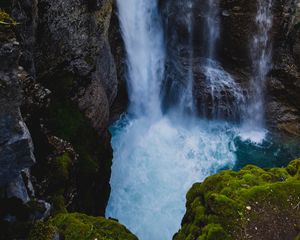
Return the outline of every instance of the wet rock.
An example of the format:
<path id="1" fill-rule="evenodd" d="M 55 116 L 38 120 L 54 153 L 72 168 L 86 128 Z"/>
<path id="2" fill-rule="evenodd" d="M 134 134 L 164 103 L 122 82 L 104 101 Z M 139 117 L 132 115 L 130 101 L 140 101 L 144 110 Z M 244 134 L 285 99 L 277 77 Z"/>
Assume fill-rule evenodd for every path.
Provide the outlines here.
<path id="1" fill-rule="evenodd" d="M 22 177 L 21 174 L 19 176 L 7 185 L 6 190 L 6 194 L 7 198 L 10 198 L 15 197 L 22 200 L 24 204 L 30 201 L 29 194 L 28 196 L 27 190 Z"/>
<path id="2" fill-rule="evenodd" d="M 266 82 L 266 88 L 264 89 L 266 118 L 269 128 L 280 132 L 299 136 L 300 122 L 299 94 L 300 78 L 299 52 L 300 32 L 300 20 L 299 0 L 273 1 L 272 11 L 273 15 L 273 27 L 270 33 L 273 49 L 273 66 L 268 75 Z M 193 51 L 193 65 L 194 89 L 193 93 L 196 100 L 197 109 L 208 112 L 205 114 L 210 116 L 212 111 L 211 107 L 214 97 L 209 91 L 205 90 L 206 84 L 203 75 L 194 65 L 200 64 L 197 60 L 205 55 L 205 44 L 207 40 L 204 33 L 205 29 L 206 1 L 193 1 L 193 42 L 189 42 L 189 35 L 187 25 L 187 14 L 189 10 L 187 4 L 179 1 L 161 0 L 160 4 L 166 35 L 167 48 L 166 75 L 165 90 L 166 88 L 165 105 L 178 101 L 178 89 L 186 88 L 189 63 L 189 59 L 192 43 Z M 252 69 L 250 44 L 257 27 L 255 21 L 257 9 L 257 1 L 233 0 L 220 0 L 220 10 L 217 15 L 220 27 L 220 35 L 216 43 L 216 59 L 223 68 L 232 75 L 236 83 L 240 85 L 241 90 L 246 100 L 252 97 L 249 86 L 253 74 Z M 232 95 L 229 88 L 225 88 L 221 95 L 221 99 Z M 222 100 L 220 111 L 227 111 L 228 102 Z M 225 119 L 227 114 L 222 114 Z"/>
<path id="3" fill-rule="evenodd" d="M 20 171 L 33 165 L 35 161 L 33 154 L 33 146 L 30 134 L 24 122 L 20 113 L 20 107 L 22 100 L 22 96 L 21 85 L 18 76 L 18 69 L 19 49 L 17 44 L 13 43 L 0 44 L 0 59 L 1 63 L 0 70 L 0 146 L 0 186 L 4 186 L 12 181 L 20 175 Z"/>
<path id="4" fill-rule="evenodd" d="M 11 9 L 11 14 L 14 19 L 19 23 L 16 30 L 16 36 L 20 43 L 21 52 L 20 59 L 20 65 L 25 68 L 25 69 L 31 76 L 35 77 L 36 73 L 34 59 L 34 54 L 36 30 L 38 21 L 37 16 L 38 15 L 37 0 L 13 0 L 10 7 Z"/>
<path id="5" fill-rule="evenodd" d="M 39 200 L 32 202 L 31 205 L 32 210 L 30 218 L 35 221 L 38 220 L 44 220 L 44 219 L 49 217 L 51 212 L 51 205 L 47 202 L 42 200 Z"/>

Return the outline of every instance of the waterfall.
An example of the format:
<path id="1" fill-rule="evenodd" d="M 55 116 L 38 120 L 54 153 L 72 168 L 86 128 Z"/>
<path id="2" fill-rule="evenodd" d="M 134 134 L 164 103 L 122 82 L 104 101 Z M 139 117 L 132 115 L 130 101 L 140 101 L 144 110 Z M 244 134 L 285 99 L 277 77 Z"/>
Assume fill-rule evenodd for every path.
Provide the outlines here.
<path id="1" fill-rule="evenodd" d="M 248 111 L 244 110 L 245 98 L 241 87 L 218 60 L 218 42 L 220 33 L 219 0 L 207 0 L 203 2 L 205 9 L 204 14 L 200 16 L 203 30 L 202 37 L 197 37 L 198 16 L 195 11 L 194 0 L 168 2 L 168 7 L 175 7 L 179 24 L 171 30 L 166 40 L 165 29 L 158 8 L 158 0 L 117 0 L 118 14 L 126 50 L 126 63 L 127 67 L 126 78 L 130 103 L 128 111 L 110 129 L 112 136 L 113 160 L 111 182 L 112 189 L 106 213 L 108 217 L 116 218 L 125 225 L 142 240 L 169 240 L 180 227 L 180 223 L 185 211 L 185 195 L 192 184 L 203 180 L 208 176 L 224 169 L 233 168 L 238 162 L 240 156 L 245 157 L 245 147 L 248 154 L 257 154 L 258 149 L 264 154 L 269 151 L 262 145 L 255 145 L 255 152 L 251 152 L 252 142 L 244 141 L 245 136 L 253 139 L 252 129 L 256 126 L 263 126 L 263 96 L 264 84 L 271 62 L 271 45 L 269 39 L 269 33 L 272 26 L 271 0 L 259 0 L 257 18 L 256 16 L 257 30 L 252 42 L 252 57 L 253 77 L 251 83 L 251 92 L 254 100 L 248 103 Z M 238 125 L 223 120 L 230 118 L 236 121 L 246 112 L 250 128 L 242 131 Z M 193 99 L 197 88 L 203 93 L 200 104 Z M 196 38 L 207 51 L 202 51 L 196 48 Z M 164 109 L 165 99 L 173 105 Z"/>
<path id="2" fill-rule="evenodd" d="M 203 71 L 205 75 L 206 85 L 208 89 L 209 97 L 204 98 L 202 99 L 203 105 L 202 110 L 202 115 L 215 119 L 229 119 L 238 120 L 240 117 L 242 107 L 245 103 L 245 99 L 242 90 L 231 75 L 218 63 L 217 48 L 218 40 L 220 36 L 220 21 L 219 16 L 220 12 L 219 7 L 219 0 L 208 0 L 205 4 L 206 13 L 203 28 L 203 36 L 204 38 L 203 45 L 205 49 L 203 57 L 207 59 L 203 63 Z M 210 110 L 206 111 L 208 106 L 210 106 Z"/>
<path id="3" fill-rule="evenodd" d="M 123 0 L 117 0 L 119 15 L 121 25 L 121 29 L 126 48 L 127 66 L 128 73 L 127 76 L 127 81 L 129 94 L 130 108 L 129 112 L 137 116 L 144 115 L 148 115 L 148 117 L 156 117 L 161 114 L 160 97 L 160 90 L 164 69 L 164 48 L 163 33 L 157 7 L 157 1 Z"/>
<path id="4" fill-rule="evenodd" d="M 193 23 L 193 1 L 189 0 L 183 3 L 187 15 L 181 15 L 185 19 L 188 36 L 187 64 L 184 68 L 184 80 L 186 84 L 174 85 L 177 91 L 174 95 L 177 99 L 173 109 L 169 111 L 161 111 L 161 95 L 165 55 L 163 32 L 158 9 L 157 0 L 117 0 L 118 14 L 121 24 L 122 33 L 126 48 L 127 58 L 127 80 L 130 105 L 127 113 L 111 127 L 113 154 L 113 161 L 111 183 L 112 190 L 106 213 L 108 217 L 116 218 L 125 225 L 142 240 L 169 240 L 180 227 L 180 223 L 185 211 L 185 195 L 192 184 L 224 168 L 232 168 L 235 162 L 233 139 L 235 135 L 235 128 L 230 124 L 223 122 L 201 120 L 192 114 L 194 110 L 193 89 L 194 75 L 193 77 L 194 63 L 193 35 L 195 29 Z"/>
<path id="5" fill-rule="evenodd" d="M 188 0 L 186 4 L 187 10 L 186 24 L 188 32 L 188 44 L 189 48 L 188 55 L 188 67 L 187 74 L 186 79 L 187 77 L 187 82 L 186 86 L 182 89 L 182 93 L 181 93 L 179 106 L 181 114 L 183 114 L 187 113 L 191 115 L 195 114 L 195 106 L 193 94 L 193 86 L 194 82 L 193 69 L 194 47 L 193 45 L 194 29 L 194 25 L 193 0 Z"/>
<path id="6" fill-rule="evenodd" d="M 272 65 L 272 48 L 270 38 L 270 32 L 272 28 L 273 21 L 272 10 L 272 0 L 258 0 L 257 14 L 255 20 L 257 28 L 256 32 L 253 37 L 250 48 L 252 64 L 252 76 L 250 84 L 250 93 L 249 100 L 246 113 L 246 117 L 243 128 L 244 128 L 244 132 L 247 132 L 245 139 L 251 139 L 257 142 L 261 142 L 265 135 L 265 120 L 264 97 L 265 81 L 270 70 Z"/>
<path id="7" fill-rule="evenodd" d="M 206 37 L 203 44 L 204 45 L 206 49 L 205 54 L 204 54 L 206 58 L 213 60 L 216 58 L 216 48 L 217 42 L 219 38 L 220 33 L 219 24 L 219 16 L 218 18 L 219 12 L 219 0 L 207 0 L 206 13 L 205 21 L 203 29 L 203 36 L 207 36 Z"/>

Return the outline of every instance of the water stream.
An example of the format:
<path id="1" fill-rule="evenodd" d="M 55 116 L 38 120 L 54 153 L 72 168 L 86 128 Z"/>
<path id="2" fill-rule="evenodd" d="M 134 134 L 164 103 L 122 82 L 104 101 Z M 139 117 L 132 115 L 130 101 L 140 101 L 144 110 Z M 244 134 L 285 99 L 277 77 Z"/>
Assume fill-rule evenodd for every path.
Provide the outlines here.
<path id="1" fill-rule="evenodd" d="M 245 139 L 251 139 L 257 142 L 261 142 L 264 138 L 266 133 L 265 126 L 264 92 L 265 88 L 265 82 L 268 74 L 272 66 L 272 44 L 270 38 L 270 33 L 273 24 L 272 5 L 272 0 L 259 0 L 257 10 L 256 23 L 257 29 L 252 39 L 250 48 L 252 63 L 252 77 L 250 83 L 250 98 L 246 109 L 245 118 L 243 126 L 243 135 Z"/>

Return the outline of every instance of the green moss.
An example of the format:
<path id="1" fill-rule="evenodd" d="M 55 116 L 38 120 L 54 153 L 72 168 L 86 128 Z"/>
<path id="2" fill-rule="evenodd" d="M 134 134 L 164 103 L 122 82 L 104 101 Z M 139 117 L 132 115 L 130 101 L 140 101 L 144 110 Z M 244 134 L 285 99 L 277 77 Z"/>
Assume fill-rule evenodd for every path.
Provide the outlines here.
<path id="1" fill-rule="evenodd" d="M 61 195 L 56 195 L 51 198 L 52 208 L 53 208 L 52 213 L 54 215 L 60 213 L 66 213 L 67 211 L 65 204 L 65 200 L 63 196 Z"/>
<path id="2" fill-rule="evenodd" d="M 49 182 L 46 190 L 48 195 L 53 196 L 64 195 L 66 187 L 70 184 L 71 173 L 72 167 L 74 164 L 68 152 L 61 155 L 53 158 L 48 162 L 48 163 L 46 171 L 47 171 Z"/>
<path id="3" fill-rule="evenodd" d="M 56 228 L 52 225 L 45 223 L 41 221 L 37 221 L 33 226 L 30 232 L 29 236 L 29 240 L 53 240 L 54 237 L 56 233 Z"/>
<path id="4" fill-rule="evenodd" d="M 5 10 L 0 9 L 0 27 L 4 27 L 9 28 L 17 25 L 17 23 L 9 14 L 4 11 Z"/>
<path id="5" fill-rule="evenodd" d="M 46 87 L 51 90 L 52 94 L 51 101 L 47 114 L 47 127 L 55 135 L 71 143 L 76 153 L 78 153 L 78 160 L 73 168 L 75 170 L 77 194 L 76 200 L 80 206 L 80 210 L 90 214 L 99 214 L 100 210 L 95 213 L 95 205 L 99 206 L 100 199 L 96 199 L 96 196 L 101 196 L 104 204 L 108 195 L 109 190 L 99 187 L 95 189 L 98 184 L 109 182 L 110 170 L 112 157 L 108 155 L 106 147 L 99 135 L 92 127 L 90 123 L 79 109 L 77 103 L 72 101 L 73 93 L 78 91 L 78 82 L 72 74 L 67 74 L 44 80 Z M 52 195 L 63 195 L 64 189 L 63 183 L 60 188 L 57 183 L 66 181 L 68 177 L 68 166 L 63 159 L 56 159 L 60 165 L 60 169 L 57 172 L 58 177 L 51 177 L 51 179 L 60 179 L 60 181 L 53 180 L 53 190 L 58 187 L 59 191 L 54 192 Z M 86 81 L 88 84 L 89 79 L 80 79 L 82 85 Z M 95 191 L 101 191 L 100 193 Z"/>
<path id="6" fill-rule="evenodd" d="M 226 233 L 222 227 L 221 225 L 217 224 L 209 224 L 203 228 L 202 232 L 203 232 L 201 236 L 197 239 L 200 240 L 229 240 L 231 239 Z"/>
<path id="7" fill-rule="evenodd" d="M 50 124 L 55 131 L 57 135 L 66 140 L 71 141 L 75 138 L 77 133 L 84 123 L 84 118 L 82 114 L 77 108 L 74 103 L 72 103 L 67 101 L 65 102 L 60 102 L 56 104 L 53 104 L 50 109 Z"/>
<path id="8" fill-rule="evenodd" d="M 278 216 L 286 217 L 287 221 L 283 230 L 278 227 L 277 231 L 284 231 L 288 228 L 290 232 L 296 231 L 290 226 L 300 224 L 300 212 L 294 210 L 297 205 L 300 201 L 300 181 L 299 177 L 300 165 L 300 160 L 295 160 L 290 163 L 287 168 L 262 169 L 251 165 L 246 167 L 239 172 L 228 171 L 224 171 L 208 178 L 202 183 L 198 183 L 193 186 L 187 194 L 187 210 L 184 218 L 182 222 L 182 228 L 174 238 L 175 240 L 188 239 L 198 240 L 211 239 L 244 239 L 244 229 L 249 229 L 252 221 L 259 226 L 264 226 L 264 220 L 274 221 L 275 229 Z M 256 239 L 260 238 L 250 231 L 250 235 L 256 236 Z"/>
<path id="9" fill-rule="evenodd" d="M 297 234 L 299 235 L 295 238 L 293 239 L 296 240 L 300 240 L 300 234 Z"/>
<path id="10" fill-rule="evenodd" d="M 64 153 L 64 154 L 55 158 L 53 164 L 56 171 L 55 175 L 59 182 L 62 183 L 68 180 L 69 178 L 69 173 L 72 165 L 72 161 L 68 153 Z"/>
<path id="11" fill-rule="evenodd" d="M 117 222 L 100 217 L 91 217 L 83 214 L 73 213 L 71 214 L 60 214 L 56 216 L 48 221 L 49 223 L 57 228 L 61 237 L 65 240 L 88 240 L 92 239 L 105 240 L 137 240 L 137 238 L 132 234 L 123 226 Z"/>

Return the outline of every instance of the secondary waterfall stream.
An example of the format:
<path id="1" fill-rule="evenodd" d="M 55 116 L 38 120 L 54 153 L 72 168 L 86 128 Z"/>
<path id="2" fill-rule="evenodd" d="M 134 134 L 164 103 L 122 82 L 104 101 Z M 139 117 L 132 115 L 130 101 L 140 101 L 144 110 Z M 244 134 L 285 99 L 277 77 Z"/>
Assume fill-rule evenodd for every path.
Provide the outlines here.
<path id="1" fill-rule="evenodd" d="M 208 0 L 207 27 L 209 29 L 207 59 L 203 65 L 206 74 L 206 84 L 211 90 L 213 106 L 213 119 L 209 121 L 201 119 L 194 114 L 193 91 L 193 34 L 195 30 L 193 24 L 193 0 L 186 1 L 188 11 L 187 20 L 187 31 L 189 35 L 189 67 L 187 72 L 185 89 L 181 89 L 182 96 L 177 106 L 168 111 L 164 112 L 162 106 L 161 87 L 164 75 L 165 57 L 164 34 L 157 1 L 133 0 L 117 0 L 118 10 L 122 33 L 126 48 L 127 64 L 127 82 L 130 104 L 128 111 L 110 128 L 113 136 L 112 143 L 114 153 L 111 182 L 112 190 L 106 216 L 116 218 L 124 224 L 142 240 L 166 240 L 171 239 L 174 233 L 179 229 L 181 220 L 185 211 L 185 196 L 187 191 L 193 183 L 201 181 L 206 177 L 222 169 L 234 167 L 237 159 L 235 141 L 239 133 L 239 128 L 235 125 L 223 121 L 220 106 L 221 93 L 226 89 L 233 93 L 236 108 L 230 114 L 240 114 L 240 107 L 244 102 L 244 97 L 239 86 L 217 61 L 215 49 L 219 33 L 218 16 L 218 0 Z M 265 71 L 260 78 L 266 75 Z"/>
<path id="2" fill-rule="evenodd" d="M 270 31 L 272 27 L 273 23 L 272 8 L 272 0 L 259 0 L 257 13 L 256 20 L 257 29 L 252 39 L 250 49 L 251 53 L 252 65 L 252 78 L 250 84 L 250 99 L 246 110 L 244 126 L 245 138 L 249 137 L 254 139 L 259 142 L 264 138 L 265 134 L 264 127 L 265 129 L 265 117 L 264 100 L 264 96 L 265 82 L 270 69 L 272 65 L 272 45 L 270 39 Z"/>

